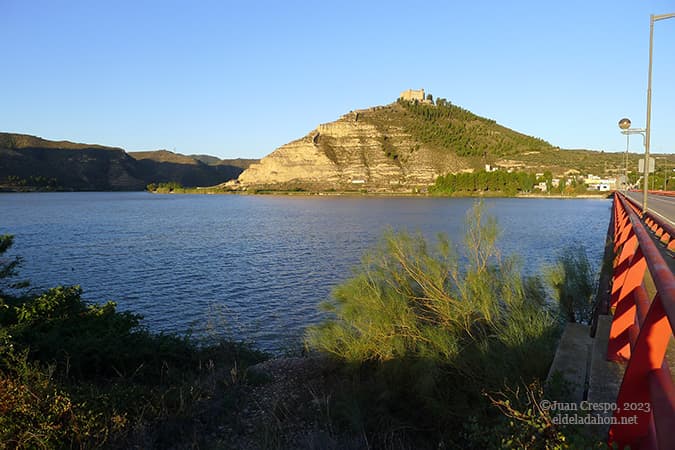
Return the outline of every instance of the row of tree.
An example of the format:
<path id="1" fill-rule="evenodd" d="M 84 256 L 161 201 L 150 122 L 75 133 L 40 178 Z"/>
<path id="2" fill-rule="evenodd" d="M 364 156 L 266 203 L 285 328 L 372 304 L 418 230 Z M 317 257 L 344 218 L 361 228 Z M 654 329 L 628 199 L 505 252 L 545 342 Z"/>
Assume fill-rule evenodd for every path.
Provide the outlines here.
<path id="1" fill-rule="evenodd" d="M 431 189 L 432 192 L 443 194 L 452 194 L 456 192 L 497 192 L 509 195 L 515 195 L 520 192 L 531 192 L 538 183 L 546 183 L 546 192 L 561 194 L 570 194 L 586 192 L 586 187 L 583 182 L 573 178 L 569 184 L 565 180 L 561 180 L 557 186 L 553 186 L 553 177 L 551 172 L 547 171 L 538 177 L 534 173 L 520 172 L 488 171 L 482 170 L 477 172 L 467 173 L 450 173 L 443 176 L 439 176 Z"/>
<path id="2" fill-rule="evenodd" d="M 514 172 L 510 173 L 502 171 L 488 172 L 484 171 L 485 170 L 471 173 L 452 173 L 438 177 L 432 189 L 434 192 L 447 194 L 451 194 L 455 192 L 470 192 L 481 191 L 502 192 L 508 194 L 514 195 L 519 192 L 531 192 L 537 182 L 537 177 L 533 174 L 522 172 Z"/>

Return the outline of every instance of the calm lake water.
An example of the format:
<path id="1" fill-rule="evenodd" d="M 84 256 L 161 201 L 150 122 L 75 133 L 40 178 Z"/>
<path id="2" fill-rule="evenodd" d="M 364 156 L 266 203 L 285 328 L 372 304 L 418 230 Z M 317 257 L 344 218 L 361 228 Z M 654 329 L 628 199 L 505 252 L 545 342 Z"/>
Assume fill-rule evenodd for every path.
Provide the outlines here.
<path id="1" fill-rule="evenodd" d="M 347 278 L 365 250 L 373 246 L 387 227 L 422 232 L 431 238 L 439 232 L 447 233 L 453 242 L 462 243 L 466 211 L 473 205 L 474 199 L 374 198 L 257 196 L 160 195 L 136 192 L 128 193 L 62 193 L 0 194 L 0 232 L 16 235 L 11 254 L 24 257 L 20 278 L 30 279 L 34 287 L 49 287 L 61 284 L 81 284 L 85 298 L 93 302 L 116 301 L 119 309 L 140 313 L 151 330 L 183 333 L 192 330 L 195 335 L 224 334 L 256 342 L 261 348 L 275 352 L 296 348 L 305 326 L 322 318 L 316 305 L 328 297 L 333 286 Z M 525 271 L 534 272 L 555 261 L 558 251 L 571 244 L 583 243 L 593 264 L 599 267 L 610 214 L 610 200 L 489 199 L 485 201 L 488 213 L 496 217 L 503 232 L 499 245 L 503 254 L 521 254 Z"/>

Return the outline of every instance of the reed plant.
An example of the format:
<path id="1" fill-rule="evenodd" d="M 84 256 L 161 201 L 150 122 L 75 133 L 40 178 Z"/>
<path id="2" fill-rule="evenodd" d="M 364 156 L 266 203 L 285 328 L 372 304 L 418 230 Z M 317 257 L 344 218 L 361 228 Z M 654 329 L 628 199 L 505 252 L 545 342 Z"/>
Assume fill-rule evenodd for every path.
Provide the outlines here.
<path id="1" fill-rule="evenodd" d="M 555 265 L 545 270 L 545 275 L 553 289 L 555 298 L 558 304 L 558 310 L 562 321 L 588 324 L 591 319 L 596 281 L 596 275 L 588 259 L 585 248 L 581 245 L 575 245 L 562 249 Z"/>

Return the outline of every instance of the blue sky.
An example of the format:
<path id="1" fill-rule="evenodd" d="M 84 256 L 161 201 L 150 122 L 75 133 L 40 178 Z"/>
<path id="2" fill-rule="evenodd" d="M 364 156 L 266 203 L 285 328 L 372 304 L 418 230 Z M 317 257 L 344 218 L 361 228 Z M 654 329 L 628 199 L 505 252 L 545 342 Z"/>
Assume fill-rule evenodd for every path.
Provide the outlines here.
<path id="1" fill-rule="evenodd" d="M 0 0 L 0 131 L 27 133 L 50 139 L 113 145 L 132 151 L 164 148 L 186 154 L 202 153 L 225 157 L 260 157 L 351 110 L 390 103 L 406 88 L 419 88 L 522 132 L 539 137 L 564 148 L 587 148 L 609 151 L 625 151 L 625 138 L 618 133 L 617 120 L 628 115 L 636 127 L 645 125 L 648 57 L 649 15 L 675 12 L 675 1 L 448 1 L 276 1 L 132 1 Z M 675 152 L 675 18 L 655 24 L 652 129 L 652 152 Z M 631 152 L 643 152 L 639 137 L 631 140 Z"/>

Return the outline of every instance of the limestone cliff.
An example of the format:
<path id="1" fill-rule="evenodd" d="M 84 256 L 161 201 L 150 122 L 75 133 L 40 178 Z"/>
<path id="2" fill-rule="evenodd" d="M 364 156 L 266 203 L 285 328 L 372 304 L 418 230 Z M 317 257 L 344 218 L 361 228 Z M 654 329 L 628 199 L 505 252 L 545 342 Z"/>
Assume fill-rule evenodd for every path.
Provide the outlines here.
<path id="1" fill-rule="evenodd" d="M 238 177 L 238 185 L 245 189 L 251 187 L 289 189 L 293 188 L 350 190 L 357 189 L 403 191 L 430 185 L 438 175 L 469 168 L 469 164 L 451 154 L 439 155 L 435 147 L 419 142 L 399 121 L 386 119 L 404 111 L 398 103 L 386 106 L 352 112 L 343 116 L 335 122 L 320 125 L 304 137 L 282 146 L 261 160 L 259 164 L 253 164 Z"/>

